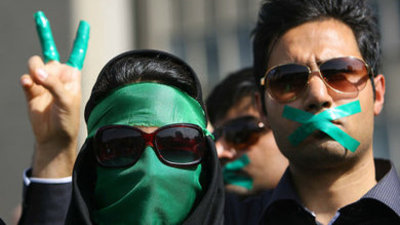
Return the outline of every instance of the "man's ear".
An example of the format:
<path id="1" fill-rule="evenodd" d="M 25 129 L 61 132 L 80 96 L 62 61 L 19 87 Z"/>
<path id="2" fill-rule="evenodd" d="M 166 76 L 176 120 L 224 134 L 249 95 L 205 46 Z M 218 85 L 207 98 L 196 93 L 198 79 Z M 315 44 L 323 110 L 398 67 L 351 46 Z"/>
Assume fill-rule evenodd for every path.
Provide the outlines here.
<path id="1" fill-rule="evenodd" d="M 267 111 L 263 109 L 263 105 L 261 96 L 259 92 L 255 92 L 257 93 L 254 93 L 254 97 L 257 111 L 258 111 L 260 117 L 259 118 L 264 122 L 265 126 L 269 127 L 269 125 L 267 121 L 267 116 L 265 112 Z"/>
<path id="2" fill-rule="evenodd" d="M 375 116 L 379 115 L 383 108 L 384 101 L 385 87 L 385 79 L 383 75 L 381 73 L 374 78 L 375 90 L 374 112 L 374 114 Z"/>

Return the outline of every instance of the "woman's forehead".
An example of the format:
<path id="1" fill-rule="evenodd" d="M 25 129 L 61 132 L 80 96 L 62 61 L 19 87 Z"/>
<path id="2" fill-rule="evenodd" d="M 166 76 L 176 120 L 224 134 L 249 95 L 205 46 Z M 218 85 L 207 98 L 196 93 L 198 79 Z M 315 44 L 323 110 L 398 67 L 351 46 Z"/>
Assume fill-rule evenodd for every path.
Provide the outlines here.
<path id="1" fill-rule="evenodd" d="M 156 129 L 157 131 L 158 127 L 150 126 L 132 126 L 135 127 L 146 133 L 153 133 Z"/>

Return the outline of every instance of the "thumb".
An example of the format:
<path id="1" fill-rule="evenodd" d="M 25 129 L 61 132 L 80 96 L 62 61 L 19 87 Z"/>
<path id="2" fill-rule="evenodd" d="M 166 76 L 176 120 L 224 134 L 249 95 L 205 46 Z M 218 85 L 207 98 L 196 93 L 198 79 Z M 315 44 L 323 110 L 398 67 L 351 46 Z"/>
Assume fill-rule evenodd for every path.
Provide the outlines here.
<path id="1" fill-rule="evenodd" d="M 26 99 L 29 103 L 30 100 L 43 93 L 44 89 L 42 86 L 35 84 L 30 75 L 26 74 L 25 74 L 20 78 L 20 82 L 25 94 L 26 98 Z"/>
<path id="2" fill-rule="evenodd" d="M 59 79 L 58 76 L 49 75 L 45 69 L 41 68 L 37 68 L 33 73 L 33 77 L 36 82 L 37 83 L 41 85 L 51 93 L 54 98 L 56 102 L 62 102 L 63 99 L 64 87 L 62 83 Z"/>

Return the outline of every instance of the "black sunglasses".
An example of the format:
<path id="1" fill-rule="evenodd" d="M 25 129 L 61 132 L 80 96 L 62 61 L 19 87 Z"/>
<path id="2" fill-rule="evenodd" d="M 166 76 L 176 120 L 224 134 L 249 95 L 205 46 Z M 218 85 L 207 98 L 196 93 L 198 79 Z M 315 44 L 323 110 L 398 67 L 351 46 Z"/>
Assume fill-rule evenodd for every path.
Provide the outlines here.
<path id="1" fill-rule="evenodd" d="M 260 137 L 266 130 L 265 125 L 258 119 L 253 116 L 246 116 L 233 119 L 225 123 L 221 126 L 216 128 L 213 133 L 213 134 L 217 141 L 219 138 L 223 137 L 227 143 L 236 149 L 241 150 L 245 150 L 250 146 L 256 143 Z"/>
<path id="2" fill-rule="evenodd" d="M 131 166 L 135 164 L 141 156 L 146 146 L 152 146 L 161 162 L 170 166 L 183 167 L 187 167 L 199 164 L 203 157 L 206 147 L 206 139 L 201 128 L 193 124 L 179 123 L 161 127 L 152 133 L 146 133 L 135 127 L 123 125 L 113 125 L 101 127 L 96 133 L 94 137 L 94 148 L 96 157 L 98 164 L 104 167 L 114 167 L 118 168 Z"/>
<path id="3" fill-rule="evenodd" d="M 330 59 L 319 64 L 319 74 L 321 78 L 327 86 L 339 93 L 354 93 L 356 94 L 364 88 L 368 79 L 372 74 L 369 65 L 362 60 L 358 58 L 350 56 Z M 313 72 L 308 66 L 294 63 L 278 65 L 269 69 L 261 80 L 261 86 L 266 86 L 269 94 L 272 98 L 279 102 L 284 103 L 290 102 L 296 100 L 299 95 L 304 91 Z"/>

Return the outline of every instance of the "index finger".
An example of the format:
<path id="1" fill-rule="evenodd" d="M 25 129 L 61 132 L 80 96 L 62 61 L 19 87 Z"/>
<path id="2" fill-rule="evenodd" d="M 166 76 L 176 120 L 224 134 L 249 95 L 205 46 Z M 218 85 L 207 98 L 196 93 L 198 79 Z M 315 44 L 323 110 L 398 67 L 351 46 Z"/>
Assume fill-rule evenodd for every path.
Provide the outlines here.
<path id="1" fill-rule="evenodd" d="M 37 32 L 41 43 L 44 60 L 47 64 L 47 62 L 52 60 L 59 61 L 59 54 L 56 47 L 53 37 L 51 29 L 50 24 L 44 13 L 41 11 L 39 11 L 34 14 L 34 20 L 35 18 Z"/>

